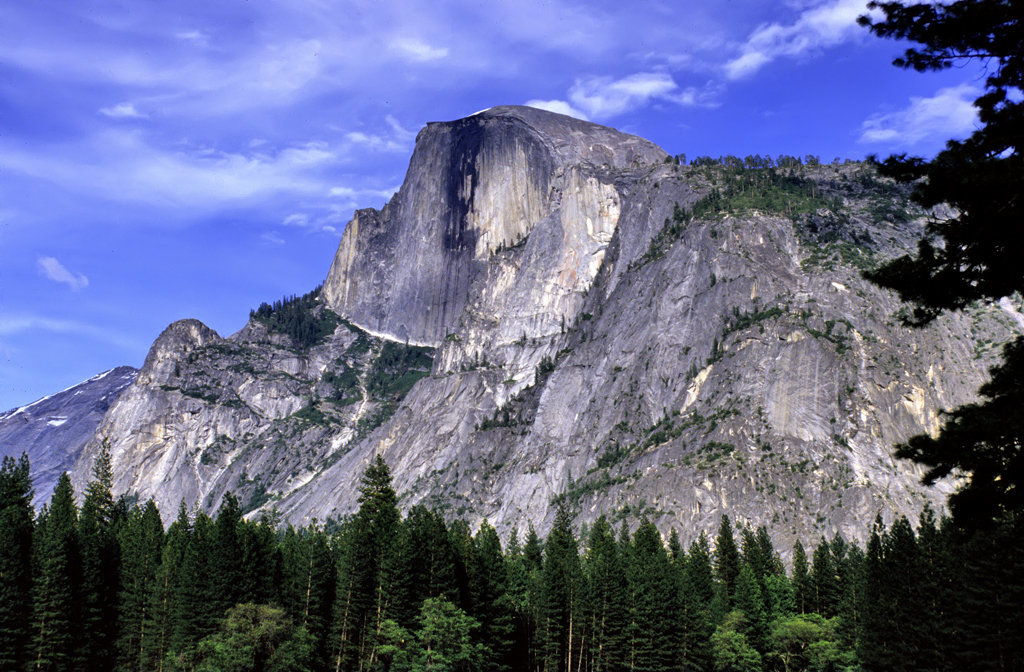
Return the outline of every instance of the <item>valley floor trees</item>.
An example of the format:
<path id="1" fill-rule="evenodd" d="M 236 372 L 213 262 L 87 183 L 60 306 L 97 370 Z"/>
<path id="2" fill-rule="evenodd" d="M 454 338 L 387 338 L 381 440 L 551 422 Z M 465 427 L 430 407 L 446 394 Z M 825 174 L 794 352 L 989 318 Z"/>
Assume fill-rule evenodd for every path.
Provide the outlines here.
<path id="1" fill-rule="evenodd" d="M 430 670 L 558 672 L 782 670 L 1024 670 L 1020 609 L 1024 601 L 1024 540 L 1001 528 L 964 537 L 956 527 L 926 511 L 916 529 L 904 518 L 887 527 L 877 520 L 865 550 L 838 537 L 820 540 L 810 555 L 797 543 L 791 572 L 787 574 L 768 533 L 723 521 L 713 545 L 701 534 L 685 549 L 674 532 L 666 545 L 655 526 L 644 519 L 631 534 L 624 521 L 617 536 L 604 516 L 579 537 L 564 507 L 546 541 L 531 531 L 523 544 L 514 534 L 504 548 L 493 528 L 484 522 L 474 535 L 466 524 L 417 506 L 401 517 L 387 466 L 379 457 L 364 474 L 359 511 L 345 520 L 276 530 L 269 520 L 247 521 L 239 515 L 237 500 L 227 495 L 215 518 L 184 510 L 165 533 L 153 502 L 135 506 L 109 497 L 108 472 L 100 459 L 81 509 L 76 505 L 69 479 L 62 477 L 52 501 L 32 520 L 28 461 L 5 459 L 0 470 L 0 667 L 4 670 L 249 671 L 411 671 Z"/>

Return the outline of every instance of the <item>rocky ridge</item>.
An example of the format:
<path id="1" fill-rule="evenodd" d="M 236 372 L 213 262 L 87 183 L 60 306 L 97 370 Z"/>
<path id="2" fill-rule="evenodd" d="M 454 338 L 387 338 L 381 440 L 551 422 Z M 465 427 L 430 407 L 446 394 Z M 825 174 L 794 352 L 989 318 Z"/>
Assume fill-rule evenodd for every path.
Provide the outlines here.
<path id="1" fill-rule="evenodd" d="M 1010 306 L 973 309 L 918 331 L 899 326 L 896 298 L 861 279 L 860 270 L 913 245 L 928 215 L 908 205 L 906 192 L 857 163 L 750 169 L 711 164 L 681 166 L 649 142 L 600 126 L 529 108 L 501 107 L 455 122 L 430 124 L 420 134 L 404 185 L 383 210 L 359 210 L 347 228 L 322 290 L 254 316 L 242 331 L 224 339 L 194 320 L 174 323 L 156 342 L 137 380 L 110 410 L 75 469 L 83 483 L 102 436 L 110 440 L 117 490 L 155 498 L 167 517 L 181 500 L 213 510 L 228 489 L 240 493 L 251 516 L 275 506 L 294 522 L 345 514 L 354 509 L 360 473 L 376 453 L 388 460 L 405 506 L 423 502 L 474 522 L 486 517 L 501 530 L 548 525 L 559 502 L 587 522 L 601 513 L 634 522 L 642 515 L 687 537 L 729 515 L 742 524 L 766 524 L 780 541 L 835 533 L 861 540 L 874 513 L 915 515 L 926 501 L 940 506 L 944 489 L 923 490 L 912 467 L 891 458 L 891 444 L 938 426 L 938 411 L 971 400 L 999 343 L 1016 331 L 1020 317 Z M 314 326 L 315 339 L 282 318 L 287 312 Z"/>

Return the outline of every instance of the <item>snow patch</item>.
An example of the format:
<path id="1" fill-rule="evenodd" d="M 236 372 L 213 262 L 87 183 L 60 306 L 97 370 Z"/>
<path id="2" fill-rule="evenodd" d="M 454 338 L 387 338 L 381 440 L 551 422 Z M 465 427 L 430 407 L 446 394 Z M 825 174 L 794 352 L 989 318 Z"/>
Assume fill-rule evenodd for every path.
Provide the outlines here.
<path id="1" fill-rule="evenodd" d="M 55 417 L 55 418 L 48 420 L 46 424 L 53 427 L 57 427 L 61 426 L 67 422 L 68 418 L 66 417 Z"/>

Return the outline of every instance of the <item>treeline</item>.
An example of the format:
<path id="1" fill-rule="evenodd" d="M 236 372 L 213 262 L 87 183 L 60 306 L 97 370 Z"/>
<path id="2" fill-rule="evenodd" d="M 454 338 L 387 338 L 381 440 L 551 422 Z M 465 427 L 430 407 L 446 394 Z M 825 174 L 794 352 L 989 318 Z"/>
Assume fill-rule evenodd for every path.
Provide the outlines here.
<path id="1" fill-rule="evenodd" d="M 333 312 L 327 309 L 316 310 L 322 285 L 300 297 L 294 295 L 269 303 L 264 302 L 256 309 L 250 311 L 249 319 L 261 322 L 271 331 L 289 335 L 298 347 L 310 347 L 321 343 L 326 336 L 330 335 L 341 322 L 340 318 Z"/>
<path id="2" fill-rule="evenodd" d="M 822 165 L 819 156 L 809 154 L 803 157 L 782 154 L 775 157 L 768 155 L 748 155 L 742 158 L 734 155 L 726 155 L 715 157 L 704 155 L 699 156 L 688 162 L 685 153 L 666 157 L 664 163 L 673 163 L 677 165 L 691 165 L 697 167 L 720 167 L 736 169 L 796 168 L 801 166 L 816 167 Z M 834 158 L 831 165 L 840 165 L 840 158 Z M 856 163 L 850 159 L 846 159 L 841 162 L 846 164 Z"/>
<path id="3" fill-rule="evenodd" d="M 507 672 L 894 670 L 1022 670 L 1023 537 L 1016 521 L 966 535 L 926 510 L 916 530 L 903 517 L 887 528 L 876 520 L 865 549 L 841 539 L 821 540 L 809 555 L 798 542 L 788 573 L 765 528 L 735 530 L 725 516 L 713 542 L 702 534 L 685 549 L 673 531 L 667 542 L 647 519 L 631 534 L 624 523 L 617 532 L 603 516 L 577 536 L 567 509 L 561 508 L 545 541 L 531 529 L 522 541 L 513 534 L 503 546 L 494 528 L 484 522 L 477 531 L 418 505 L 401 517 L 387 466 L 379 457 L 363 474 L 358 512 L 340 523 L 279 528 L 276 520 L 245 521 L 235 498 L 227 494 L 215 518 L 182 509 L 166 531 L 153 501 L 140 506 L 112 498 L 109 456 L 103 451 L 79 508 L 66 475 L 61 478 L 50 503 L 34 516 L 28 459 L 5 458 L 0 469 L 0 670 L 87 670 L 348 671 L 473 670 Z"/>

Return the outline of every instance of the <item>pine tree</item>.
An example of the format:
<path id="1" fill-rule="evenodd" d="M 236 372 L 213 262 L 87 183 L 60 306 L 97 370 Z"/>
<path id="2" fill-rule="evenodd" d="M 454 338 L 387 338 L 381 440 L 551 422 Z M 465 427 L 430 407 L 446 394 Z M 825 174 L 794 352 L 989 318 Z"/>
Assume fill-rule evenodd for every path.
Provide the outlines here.
<path id="1" fill-rule="evenodd" d="M 529 660 L 528 669 L 532 672 L 542 669 L 545 661 L 543 621 L 543 616 L 545 595 L 544 590 L 543 545 L 531 523 L 529 525 L 522 556 L 527 578 L 526 595 L 526 611 L 525 624 L 527 635 L 526 649 Z"/>
<path id="2" fill-rule="evenodd" d="M 504 672 L 510 669 L 511 651 L 514 633 L 514 613 L 511 600 L 508 594 L 508 576 L 499 538 L 494 528 L 484 521 L 474 539 L 473 569 L 471 573 L 471 591 L 474 610 L 471 615 L 480 623 L 478 638 L 483 647 L 483 662 L 485 669 Z"/>
<path id="3" fill-rule="evenodd" d="M 912 45 L 894 65 L 919 70 L 942 70 L 978 61 L 985 66 L 984 90 L 975 101 L 980 125 L 968 139 L 948 141 L 944 150 L 930 160 L 894 155 L 879 166 L 883 174 L 914 185 L 913 200 L 928 210 L 941 203 L 957 215 L 931 219 L 915 254 L 891 260 L 867 275 L 875 283 L 897 290 L 903 299 L 914 303 L 912 324 L 923 325 L 945 310 L 960 310 L 978 300 L 996 300 L 1024 291 L 1024 270 L 1019 260 L 1020 224 L 1024 217 L 1024 153 L 1021 146 L 1024 126 L 1024 104 L 1019 95 L 1024 83 L 1024 13 L 1016 0 L 960 0 L 953 2 L 870 2 L 868 8 L 879 9 L 885 18 L 861 17 L 860 22 L 880 37 L 911 41 Z M 899 447 L 896 455 L 928 466 L 924 481 L 929 484 L 952 473 L 964 476 L 959 489 L 949 500 L 954 519 L 970 530 L 1024 510 L 1024 421 L 1018 410 L 1024 405 L 1024 338 L 1019 337 L 1004 349 L 1004 363 L 992 370 L 992 380 L 980 389 L 983 401 L 950 411 L 938 436 L 918 435 Z"/>
<path id="4" fill-rule="evenodd" d="M 753 571 L 748 564 L 743 564 L 737 578 L 734 605 L 734 609 L 744 613 L 743 625 L 736 629 L 746 637 L 748 643 L 763 657 L 767 648 L 768 622 L 767 614 L 764 605 L 764 599 Z"/>
<path id="5" fill-rule="evenodd" d="M 143 653 L 152 634 L 148 630 L 151 617 L 152 596 L 157 587 L 157 576 L 163 551 L 164 533 L 162 522 L 156 505 L 151 498 L 143 509 L 134 508 L 129 511 L 126 523 L 118 530 L 121 563 L 118 602 L 119 637 L 117 642 L 118 668 L 125 670 L 146 670 L 146 664 Z"/>
<path id="6" fill-rule="evenodd" d="M 859 579 L 860 613 L 857 648 L 857 656 L 863 668 L 868 672 L 887 670 L 892 656 L 892 632 L 890 624 L 892 620 L 885 590 L 887 584 L 883 540 L 885 530 L 879 515 L 873 525 Z"/>
<path id="7" fill-rule="evenodd" d="M 211 603 L 210 608 L 218 620 L 224 617 L 228 609 L 243 601 L 243 592 L 253 592 L 251 586 L 247 586 L 246 578 L 243 571 L 243 551 L 240 537 L 243 523 L 242 513 L 238 500 L 231 492 L 226 492 L 214 520 L 209 561 L 209 574 L 213 591 L 208 597 Z"/>
<path id="8" fill-rule="evenodd" d="M 163 664 L 170 649 L 175 626 L 175 617 L 178 612 L 176 600 L 180 592 L 178 586 L 182 579 L 181 572 L 191 534 L 191 525 L 185 505 L 181 502 L 177 519 L 169 528 L 164 539 L 164 544 L 149 600 L 149 608 L 143 625 L 146 636 L 141 640 L 142 669 L 163 672 Z"/>
<path id="9" fill-rule="evenodd" d="M 35 670 L 61 672 L 75 669 L 77 664 L 76 656 L 80 639 L 80 561 L 77 532 L 78 513 L 69 476 L 65 472 L 58 481 L 48 508 L 44 508 L 37 525 L 36 540 L 33 550 L 36 571 L 33 590 L 34 611 L 33 624 L 33 648 L 32 665 Z"/>
<path id="10" fill-rule="evenodd" d="M 315 669 L 324 669 L 329 665 L 330 649 L 330 623 L 335 591 L 336 569 L 333 556 L 322 526 L 314 523 L 299 531 L 289 524 L 280 538 L 281 580 L 278 600 L 297 625 L 306 629 L 312 641 L 312 657 Z"/>
<path id="11" fill-rule="evenodd" d="M 632 669 L 656 672 L 674 669 L 680 656 L 680 646 L 678 637 L 680 606 L 677 600 L 678 587 L 674 579 L 673 570 L 659 533 L 654 525 L 644 518 L 634 535 L 628 569 L 629 584 L 632 595 L 630 632 L 632 643 Z"/>
<path id="12" fill-rule="evenodd" d="M 194 648 L 201 639 L 214 631 L 226 612 L 220 608 L 222 598 L 220 588 L 213 577 L 215 522 L 200 510 L 195 516 L 176 578 L 172 585 L 173 595 L 170 601 L 174 609 L 169 650 L 180 655 L 185 654 Z"/>
<path id="13" fill-rule="evenodd" d="M 594 672 L 607 672 L 621 669 L 625 661 L 624 638 L 627 622 L 626 594 L 627 590 L 624 560 L 620 555 L 613 531 L 606 518 L 602 514 L 590 530 L 587 553 L 584 559 L 584 572 L 586 577 L 587 595 L 585 603 L 585 617 L 589 634 L 587 647 Z"/>
<path id="14" fill-rule="evenodd" d="M 32 487 L 29 459 L 24 453 L 19 460 L 4 456 L 0 469 L 0 669 L 19 670 L 26 666 L 30 656 L 32 597 L 32 584 L 31 563 L 33 530 Z"/>
<path id="15" fill-rule="evenodd" d="M 813 611 L 827 618 L 833 618 L 838 612 L 838 589 L 836 575 L 836 570 L 833 564 L 832 550 L 828 542 L 822 537 L 814 552 L 810 577 L 813 590 Z"/>
<path id="16" fill-rule="evenodd" d="M 814 590 L 810 575 L 806 552 L 799 538 L 794 544 L 793 553 L 793 574 L 792 583 L 797 613 L 804 614 L 813 611 L 814 603 Z"/>
<path id="17" fill-rule="evenodd" d="M 908 520 L 901 516 L 893 524 L 885 541 L 884 559 L 886 587 L 884 594 L 890 604 L 891 626 L 893 633 L 893 656 L 889 666 L 895 671 L 916 669 L 918 652 L 927 647 L 928 643 L 922 631 L 923 597 L 920 587 L 921 569 L 916 537 Z"/>
<path id="18" fill-rule="evenodd" d="M 104 441 L 95 461 L 92 480 L 86 485 L 86 492 L 80 514 L 78 535 L 80 544 L 81 572 L 82 627 L 89 637 L 83 641 L 79 654 L 83 666 L 92 669 L 113 669 L 117 656 L 116 644 L 118 635 L 117 593 L 120 587 L 119 566 L 119 544 L 115 533 L 114 502 L 111 491 L 112 477 L 109 448 Z"/>
<path id="19" fill-rule="evenodd" d="M 711 606 L 715 596 L 715 589 L 711 554 L 707 538 L 703 532 L 689 547 L 683 574 L 682 598 L 681 657 L 683 670 L 696 672 L 712 669 L 712 653 L 710 647 L 710 638 L 715 629 L 715 625 Z"/>
<path id="20" fill-rule="evenodd" d="M 375 635 L 388 617 L 391 596 L 386 593 L 383 570 L 387 559 L 394 554 L 400 520 L 397 506 L 397 498 L 391 484 L 390 470 L 381 456 L 377 456 L 364 473 L 360 487 L 359 510 L 344 530 L 339 544 L 340 550 L 338 584 L 334 610 L 335 654 L 335 670 L 353 669 L 373 656 Z"/>
<path id="21" fill-rule="evenodd" d="M 542 580 L 543 589 L 540 633 L 544 648 L 545 669 L 549 672 L 568 672 L 572 667 L 581 647 L 578 636 L 581 577 L 577 542 L 573 534 L 571 516 L 563 504 L 557 511 L 553 527 L 546 540 Z"/>
<path id="22" fill-rule="evenodd" d="M 741 560 L 739 552 L 734 539 L 731 522 L 728 515 L 723 515 L 721 521 L 715 547 L 715 571 L 716 577 L 721 587 L 725 610 L 729 611 L 732 607 L 736 581 L 740 572 Z"/>

